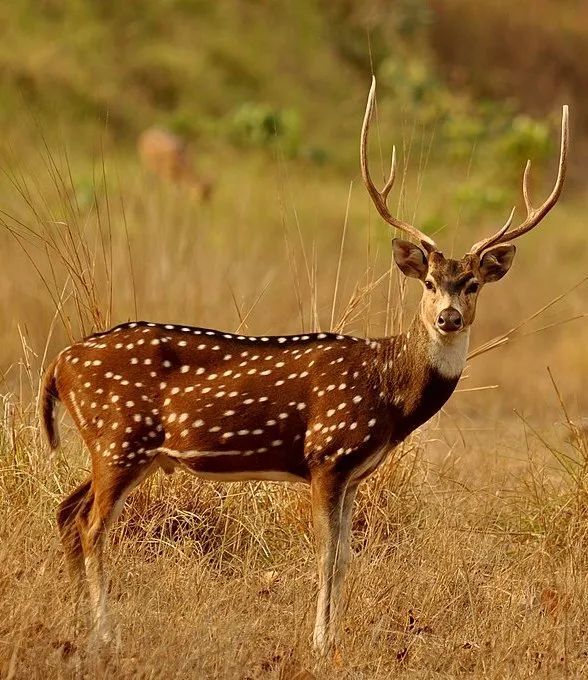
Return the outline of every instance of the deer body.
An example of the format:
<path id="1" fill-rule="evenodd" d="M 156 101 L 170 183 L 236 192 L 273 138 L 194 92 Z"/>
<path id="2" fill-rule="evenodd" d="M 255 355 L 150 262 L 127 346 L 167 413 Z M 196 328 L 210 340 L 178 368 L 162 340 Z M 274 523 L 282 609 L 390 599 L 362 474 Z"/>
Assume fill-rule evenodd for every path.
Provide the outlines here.
<path id="1" fill-rule="evenodd" d="M 460 374 L 446 377 L 431 363 L 426 332 L 414 323 L 412 344 L 409 334 L 374 340 L 324 333 L 295 336 L 253 338 L 197 328 L 140 322 L 124 324 L 64 349 L 54 366 L 51 386 L 63 401 L 91 451 L 106 467 L 127 469 L 145 465 L 156 456 L 167 456 L 196 472 L 226 480 L 234 478 L 310 481 L 313 470 L 322 466 L 354 468 L 380 447 L 400 441 L 438 410 L 452 393 Z M 52 413 L 48 410 L 47 431 L 55 430 Z"/>
<path id="2" fill-rule="evenodd" d="M 249 480 L 295 481 L 310 483 L 327 505 L 344 501 L 346 492 L 378 468 L 391 448 L 436 412 L 451 395 L 460 374 L 443 375 L 431 360 L 431 339 L 418 316 L 408 332 L 395 337 L 369 340 L 327 333 L 269 337 L 250 337 L 206 329 L 141 322 L 122 324 L 107 332 L 96 334 L 63 350 L 46 375 L 43 406 L 44 424 L 50 440 L 56 446 L 55 400 L 63 401 L 91 453 L 94 480 L 76 511 L 60 523 L 72 563 L 82 555 L 99 562 L 104 533 L 117 516 L 129 491 L 160 467 L 169 472 L 179 465 L 205 478 L 224 481 Z M 336 580 L 342 579 L 350 532 L 342 533 L 342 523 L 350 524 L 351 502 L 337 529 L 319 544 L 319 554 L 339 553 Z M 317 646 L 332 638 L 333 592 L 331 586 L 317 620 Z M 106 631 L 104 586 L 101 565 L 93 580 L 97 629 Z M 322 570 L 321 583 L 326 584 L 334 580 L 333 565 L 327 560 Z M 331 515 L 334 509 L 328 506 L 315 520 L 315 525 Z M 75 505 L 78 489 L 61 507 Z"/>
<path id="3" fill-rule="evenodd" d="M 185 140 L 177 135 L 167 130 L 155 127 L 144 130 L 137 142 L 137 149 L 141 162 L 145 169 L 157 176 L 174 183 L 184 185 L 196 194 L 198 198 L 204 201 L 210 199 L 213 187 L 210 181 L 196 173 L 191 162 L 188 146 Z"/>
<path id="4" fill-rule="evenodd" d="M 314 637 L 315 648 L 324 654 L 334 641 L 340 590 L 348 559 L 352 509 L 358 485 L 380 465 L 389 451 L 439 410 L 453 392 L 464 367 L 479 293 L 484 284 L 500 280 L 511 267 L 516 248 L 505 241 L 517 238 L 537 225 L 558 200 L 565 176 L 568 136 L 566 107 L 562 119 L 562 141 L 558 177 L 551 195 L 537 210 L 529 202 L 526 168 L 522 187 L 528 216 L 519 227 L 511 229 L 514 211 L 498 233 L 478 243 L 460 260 L 446 258 L 429 236 L 390 214 L 386 202 L 396 174 L 394 153 L 390 178 L 381 192 L 373 185 L 367 165 L 367 136 L 375 95 L 375 81 L 369 95 L 361 138 L 361 165 L 364 181 L 378 211 L 387 222 L 419 242 L 393 240 L 394 260 L 404 275 L 420 280 L 424 290 L 418 312 L 407 332 L 390 338 L 366 339 L 329 333 L 253 337 L 185 326 L 134 321 L 94 335 L 63 350 L 48 369 L 40 392 L 42 421 L 52 448 L 58 445 L 55 402 L 63 401 L 88 447 L 92 461 L 92 475 L 59 505 L 58 522 L 67 560 L 79 594 L 88 586 L 95 630 L 101 640 L 108 639 L 105 581 L 101 557 L 106 534 L 131 490 L 159 468 L 169 472 L 180 465 L 205 478 L 228 481 L 254 479 L 310 483 L 313 525 L 318 556 L 319 592 Z"/>

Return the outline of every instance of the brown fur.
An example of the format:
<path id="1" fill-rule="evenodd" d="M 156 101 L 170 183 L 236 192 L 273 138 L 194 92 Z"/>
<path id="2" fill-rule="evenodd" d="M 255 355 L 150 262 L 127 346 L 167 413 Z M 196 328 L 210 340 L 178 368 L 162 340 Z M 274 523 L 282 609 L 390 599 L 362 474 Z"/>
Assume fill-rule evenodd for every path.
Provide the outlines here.
<path id="1" fill-rule="evenodd" d="M 174 183 L 184 185 L 194 192 L 200 200 L 207 201 L 211 198 L 213 186 L 210 180 L 203 177 L 196 173 L 190 158 L 186 141 L 180 137 L 166 130 L 154 127 L 146 129 L 140 136 L 137 143 L 138 153 L 142 164 L 145 169 L 157 176 Z"/>
<path id="2" fill-rule="evenodd" d="M 59 397 L 55 377 L 55 369 L 58 359 L 55 359 L 46 370 L 41 385 L 39 395 L 39 402 L 40 420 L 51 449 L 56 449 L 59 445 L 59 434 L 55 420 L 55 410 Z"/>

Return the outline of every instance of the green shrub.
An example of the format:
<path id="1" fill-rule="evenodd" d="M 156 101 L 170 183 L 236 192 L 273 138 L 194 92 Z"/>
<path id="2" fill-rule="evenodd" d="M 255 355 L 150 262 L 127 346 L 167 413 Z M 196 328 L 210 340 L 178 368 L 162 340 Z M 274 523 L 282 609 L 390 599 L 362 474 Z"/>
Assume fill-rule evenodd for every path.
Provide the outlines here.
<path id="1" fill-rule="evenodd" d="M 513 119 L 509 128 L 500 141 L 499 145 L 500 155 L 517 168 L 523 167 L 527 159 L 532 159 L 539 162 L 544 160 L 552 154 L 553 148 L 549 126 L 544 122 L 535 120 L 527 116 L 521 115 Z"/>
<path id="2" fill-rule="evenodd" d="M 501 208 L 506 204 L 509 194 L 506 190 L 493 184 L 484 182 L 483 180 L 465 182 L 459 186 L 455 193 L 455 200 L 458 206 L 464 210 L 466 218 L 473 218 L 479 215 Z"/>
<path id="3" fill-rule="evenodd" d="M 241 105 L 233 111 L 227 122 L 229 139 L 238 146 L 263 148 L 278 144 L 283 151 L 289 156 L 296 156 L 299 150 L 300 140 L 300 132 L 299 117 L 296 111 L 289 109 L 277 109 L 267 104 L 250 102 Z"/>

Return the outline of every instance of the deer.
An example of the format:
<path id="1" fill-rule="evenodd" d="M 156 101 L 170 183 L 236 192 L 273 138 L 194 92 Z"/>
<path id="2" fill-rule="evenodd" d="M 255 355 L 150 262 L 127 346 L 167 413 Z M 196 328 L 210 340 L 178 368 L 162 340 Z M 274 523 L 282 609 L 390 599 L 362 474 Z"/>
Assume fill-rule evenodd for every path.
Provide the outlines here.
<path id="1" fill-rule="evenodd" d="M 225 481 L 256 480 L 298 482 L 310 485 L 311 513 L 318 568 L 318 598 L 312 646 L 321 656 L 334 649 L 344 576 L 349 562 L 352 513 L 358 486 L 379 468 L 392 450 L 441 409 L 454 391 L 466 364 L 471 329 L 481 288 L 503 278 L 512 265 L 516 247 L 511 242 L 534 229 L 559 200 L 566 174 L 568 145 L 568 107 L 563 107 L 558 175 L 549 197 L 537 208 L 531 204 L 528 187 L 530 161 L 523 174 L 522 189 L 527 215 L 518 226 L 512 226 L 516 209 L 496 233 L 474 244 L 460 260 L 446 257 L 429 235 L 390 213 L 387 202 L 396 174 L 396 154 L 394 149 L 389 179 L 378 191 L 368 169 L 368 133 L 374 108 L 376 83 L 372 80 L 360 137 L 361 173 L 369 195 L 382 220 L 412 240 L 392 240 L 394 262 L 403 275 L 421 282 L 422 295 L 417 312 L 405 332 L 389 337 L 364 338 L 329 332 L 274 336 L 252 336 L 187 325 L 132 321 L 92 335 L 62 350 L 47 368 L 40 390 L 40 417 L 51 449 L 58 447 L 57 402 L 64 404 L 90 453 L 92 474 L 58 505 L 57 524 L 77 596 L 88 595 L 93 631 L 101 644 L 108 645 L 111 638 L 106 605 L 107 590 L 103 563 L 105 540 L 129 493 L 157 470 L 185 469 L 204 479 Z"/>
<path id="2" fill-rule="evenodd" d="M 144 168 L 154 175 L 178 185 L 184 185 L 200 200 L 204 202 L 210 200 L 213 188 L 211 181 L 195 173 L 185 139 L 165 129 L 155 127 L 151 127 L 142 132 L 137 142 L 137 148 L 140 160 Z"/>

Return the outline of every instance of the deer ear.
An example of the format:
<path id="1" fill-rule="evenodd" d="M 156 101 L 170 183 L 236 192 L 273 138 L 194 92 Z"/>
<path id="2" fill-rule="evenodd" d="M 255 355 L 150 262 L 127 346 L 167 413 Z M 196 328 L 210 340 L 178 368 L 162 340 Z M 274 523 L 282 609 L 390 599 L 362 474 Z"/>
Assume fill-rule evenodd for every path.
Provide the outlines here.
<path id="1" fill-rule="evenodd" d="M 392 243 L 393 247 L 394 260 L 402 272 L 407 276 L 424 280 L 426 276 L 428 269 L 427 257 L 420 247 L 412 243 L 398 239 L 393 239 Z"/>
<path id="2" fill-rule="evenodd" d="M 510 244 L 496 246 L 488 249 L 483 255 L 480 261 L 480 273 L 484 283 L 497 281 L 503 277 L 509 270 L 513 260 L 516 250 L 515 246 Z"/>

